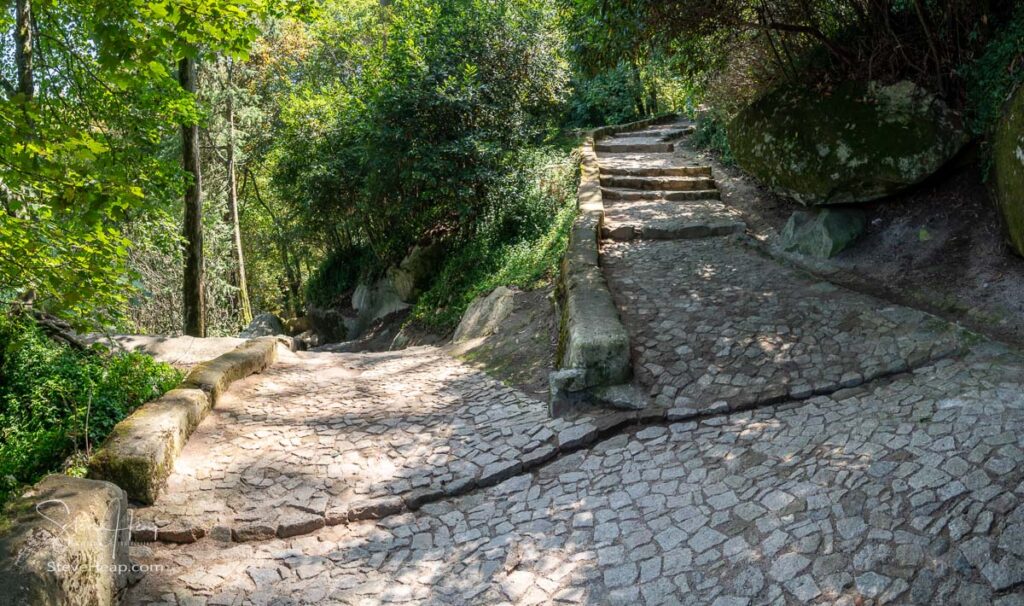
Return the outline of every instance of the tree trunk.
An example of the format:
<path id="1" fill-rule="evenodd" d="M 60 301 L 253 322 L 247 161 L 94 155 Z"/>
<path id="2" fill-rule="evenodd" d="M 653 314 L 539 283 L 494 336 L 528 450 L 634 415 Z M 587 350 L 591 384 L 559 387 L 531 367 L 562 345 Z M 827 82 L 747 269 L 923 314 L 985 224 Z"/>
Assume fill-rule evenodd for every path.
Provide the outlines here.
<path id="1" fill-rule="evenodd" d="M 228 93 L 226 103 L 226 119 L 228 132 L 227 153 L 227 208 L 233 232 L 233 250 L 237 271 L 237 286 L 239 290 L 239 300 L 242 319 L 246 326 L 252 322 L 252 311 L 248 293 L 245 267 L 237 204 L 237 181 L 235 167 L 235 140 L 233 94 L 233 62 L 228 64 L 227 73 L 227 79 Z"/>
<path id="2" fill-rule="evenodd" d="M 183 230 L 185 262 L 183 289 L 183 304 L 184 334 L 197 337 L 206 337 L 205 315 L 206 309 L 205 301 L 200 157 L 198 124 L 181 124 L 183 169 L 192 176 L 185 193 Z M 197 73 L 195 59 L 184 58 L 179 63 L 179 81 L 183 89 L 195 95 L 197 88 Z"/>
<path id="3" fill-rule="evenodd" d="M 31 0 L 16 0 L 15 54 L 15 60 L 17 72 L 18 92 L 23 95 L 30 100 L 34 95 L 33 48 L 33 35 Z"/>

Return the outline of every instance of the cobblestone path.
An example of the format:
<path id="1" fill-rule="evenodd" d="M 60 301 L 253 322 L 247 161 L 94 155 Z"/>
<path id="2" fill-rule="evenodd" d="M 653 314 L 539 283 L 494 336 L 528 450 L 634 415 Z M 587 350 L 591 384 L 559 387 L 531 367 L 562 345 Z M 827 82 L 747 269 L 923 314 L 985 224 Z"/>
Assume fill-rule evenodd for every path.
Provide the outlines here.
<path id="1" fill-rule="evenodd" d="M 976 354 L 963 361 L 944 361 L 901 377 L 796 404 L 711 418 L 703 422 L 656 425 L 619 435 L 490 488 L 423 506 L 418 512 L 327 528 L 306 537 L 229 545 L 207 539 L 191 545 L 138 545 L 133 553 L 142 564 L 163 566 L 130 591 L 129 603 L 209 604 L 556 603 L 796 604 L 810 603 L 1020 604 L 1024 570 L 1024 443 L 1024 395 L 1019 387 L 1024 365 L 1020 359 L 996 359 Z"/>
<path id="2" fill-rule="evenodd" d="M 602 260 L 634 348 L 635 374 L 657 405 L 709 411 L 739 408 L 826 393 L 912 368 L 956 352 L 964 338 L 957 328 L 916 310 L 895 306 L 815 280 L 780 266 L 721 237 L 697 240 L 616 242 L 604 244 Z"/>
<path id="3" fill-rule="evenodd" d="M 1024 605 L 1024 357 L 1005 348 L 970 336 L 931 316 L 832 286 L 767 260 L 728 237 L 649 239 L 639 212 L 631 238 L 605 242 L 601 259 L 634 345 L 636 380 L 651 396 L 650 414 L 605 413 L 569 420 L 548 419 L 545 405 L 470 368 L 432 347 L 377 354 L 304 354 L 235 385 L 193 436 L 177 465 L 165 497 L 145 511 L 136 538 L 162 538 L 133 545 L 133 558 L 151 569 L 126 595 L 127 604 L 223 605 L 304 604 L 702 604 L 714 606 L 823 603 L 856 606 L 891 604 Z M 680 129 L 675 125 L 605 142 L 614 153 L 670 170 L 676 162 L 667 151 Z"/>
<path id="4" fill-rule="evenodd" d="M 544 405 L 429 346 L 392 353 L 361 354 L 301 353 L 234 385 L 189 440 L 160 499 L 151 507 L 135 509 L 135 539 L 188 542 L 207 536 L 223 540 L 246 541 L 307 533 L 327 525 L 397 513 L 427 501 L 502 481 L 527 466 L 554 456 L 558 448 L 574 447 L 574 441 L 594 429 L 586 420 L 575 422 L 550 418 Z"/>

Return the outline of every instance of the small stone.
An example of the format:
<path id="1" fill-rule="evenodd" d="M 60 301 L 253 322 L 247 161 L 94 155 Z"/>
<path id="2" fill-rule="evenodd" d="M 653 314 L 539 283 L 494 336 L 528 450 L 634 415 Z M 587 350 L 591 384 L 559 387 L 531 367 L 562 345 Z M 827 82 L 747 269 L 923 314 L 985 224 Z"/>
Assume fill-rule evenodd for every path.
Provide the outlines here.
<path id="1" fill-rule="evenodd" d="M 604 582 L 606 587 L 613 588 L 628 585 L 635 582 L 638 576 L 638 570 L 635 564 L 630 562 L 605 570 L 604 575 Z"/>
<path id="2" fill-rule="evenodd" d="M 867 598 L 874 598 L 880 595 L 888 586 L 891 581 L 889 578 L 871 571 L 855 577 L 855 584 L 858 591 Z"/>
<path id="3" fill-rule="evenodd" d="M 770 572 L 771 576 L 780 582 L 784 583 L 794 578 L 798 574 L 809 566 L 811 561 L 802 555 L 794 553 L 787 553 L 777 558 L 771 567 Z"/>
<path id="4" fill-rule="evenodd" d="M 705 526 L 698 530 L 696 534 L 688 541 L 688 545 L 697 553 L 701 553 L 725 541 L 727 537 L 721 533 L 711 528 Z"/>
<path id="5" fill-rule="evenodd" d="M 400 497 L 384 497 L 382 498 L 353 502 L 348 509 L 348 521 L 355 521 L 371 519 L 379 519 L 394 515 L 403 511 L 403 503 Z"/>
<path id="6" fill-rule="evenodd" d="M 597 437 L 598 431 L 596 427 L 589 423 L 582 423 L 568 428 L 559 432 L 557 439 L 558 441 L 558 448 L 562 450 L 570 450 L 582 445 L 590 443 Z"/>

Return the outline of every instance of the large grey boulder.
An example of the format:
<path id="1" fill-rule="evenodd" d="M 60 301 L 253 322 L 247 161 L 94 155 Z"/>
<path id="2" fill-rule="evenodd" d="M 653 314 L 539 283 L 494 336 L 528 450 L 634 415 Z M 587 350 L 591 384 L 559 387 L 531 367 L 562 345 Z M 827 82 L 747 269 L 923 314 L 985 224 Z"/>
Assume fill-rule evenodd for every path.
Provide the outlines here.
<path id="1" fill-rule="evenodd" d="M 261 313 L 255 317 L 246 329 L 239 333 L 239 337 L 244 338 L 253 338 L 280 335 L 287 335 L 288 331 L 285 327 L 281 319 L 271 313 Z"/>
<path id="2" fill-rule="evenodd" d="M 386 277 L 377 280 L 371 284 L 359 283 L 353 292 L 351 300 L 351 306 L 356 313 L 355 317 L 343 317 L 347 340 L 356 340 L 363 336 L 366 332 L 376 321 L 397 312 L 409 309 L 411 305 L 403 300 L 390 280 Z"/>
<path id="3" fill-rule="evenodd" d="M 780 236 L 780 245 L 784 250 L 818 258 L 830 258 L 852 245 L 863 232 L 866 226 L 866 215 L 862 210 L 855 208 L 824 208 L 808 211 L 797 211 L 789 219 Z"/>
<path id="4" fill-rule="evenodd" d="M 935 96 L 907 81 L 885 86 L 872 82 L 845 82 L 827 90 L 785 86 L 766 94 L 739 113 L 727 128 L 730 147 L 740 166 L 774 191 L 808 205 L 859 203 L 888 196 L 925 179 L 951 159 L 968 140 L 957 115 Z"/>
<path id="5" fill-rule="evenodd" d="M 322 343 L 342 342 L 348 339 L 349 332 L 346 315 L 340 310 L 332 308 L 321 308 L 310 305 L 306 307 L 306 316 L 310 321 L 312 328 Z"/>
<path id="6" fill-rule="evenodd" d="M 994 133 L 992 144 L 993 176 L 993 190 L 1002 215 L 1009 242 L 1018 254 L 1024 255 L 1024 86 L 1020 86 L 1011 99 Z"/>
<path id="7" fill-rule="evenodd" d="M 498 331 L 501 324 L 513 311 L 515 295 L 515 291 L 503 286 L 499 286 L 485 296 L 477 297 L 469 306 L 463 316 L 451 340 L 456 343 L 488 336 Z"/>
<path id="8" fill-rule="evenodd" d="M 440 245 L 436 244 L 415 246 L 397 267 L 393 267 L 388 270 L 387 276 L 398 296 L 404 302 L 413 303 L 418 297 L 429 285 L 431 280 L 439 271 L 443 257 L 443 249 Z"/>
<path id="9" fill-rule="evenodd" d="M 409 308 L 409 304 L 404 301 L 388 279 L 381 279 L 371 284 L 359 284 L 353 293 L 350 306 L 357 312 L 359 319 L 367 324 L 373 321 L 382 318 L 395 312 Z"/>
<path id="10" fill-rule="evenodd" d="M 132 570 L 128 554 L 130 535 L 127 498 L 123 491 L 111 483 L 51 474 L 7 507 L 6 514 L 12 517 L 0 531 L 0 606 L 105 606 L 117 604 L 119 594 L 128 584 Z"/>

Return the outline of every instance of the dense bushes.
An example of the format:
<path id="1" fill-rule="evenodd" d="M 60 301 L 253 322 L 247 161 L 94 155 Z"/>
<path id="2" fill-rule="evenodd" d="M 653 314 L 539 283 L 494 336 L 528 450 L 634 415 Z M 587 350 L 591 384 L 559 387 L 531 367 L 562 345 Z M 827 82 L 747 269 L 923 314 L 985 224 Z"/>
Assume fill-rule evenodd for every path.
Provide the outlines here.
<path id="1" fill-rule="evenodd" d="M 875 80 L 887 83 L 908 79 L 940 95 L 955 109 L 966 108 L 967 67 L 994 45 L 1004 53 L 1013 53 L 1021 38 L 1008 35 L 999 43 L 999 33 L 1019 2 L 1008 0 L 930 2 L 882 0 L 733 0 L 711 3 L 696 0 L 562 0 L 576 15 L 575 20 L 585 31 L 573 34 L 585 42 L 582 61 L 595 65 L 613 65 L 624 58 L 662 54 L 675 57 L 681 73 L 702 91 L 705 102 L 730 114 L 765 91 L 785 83 L 812 86 L 824 94 L 833 83 L 846 80 Z M 998 72 L 1009 64 L 995 60 L 984 79 L 1006 79 Z"/>
<path id="2" fill-rule="evenodd" d="M 372 262 L 371 254 L 365 249 L 353 246 L 347 246 L 331 251 L 306 282 L 304 294 L 306 303 L 319 307 L 324 307 L 344 303 L 338 300 L 339 296 L 354 288 L 361 277 L 360 271 Z"/>
<path id="3" fill-rule="evenodd" d="M 31 320 L 0 313 L 0 504 L 22 485 L 33 482 L 46 473 L 60 469 L 67 457 L 103 440 L 116 423 L 141 404 L 167 391 L 181 380 L 180 373 L 168 365 L 155 362 L 149 356 L 133 353 L 106 353 L 97 348 L 83 352 L 51 340 Z"/>
<path id="4" fill-rule="evenodd" d="M 696 122 L 696 129 L 691 140 L 695 146 L 716 152 L 723 163 L 730 165 L 735 163 L 729 144 L 726 129 L 728 118 L 720 112 L 709 109 L 698 116 Z"/>
<path id="5" fill-rule="evenodd" d="M 472 229 L 451 243 L 452 251 L 433 285 L 419 300 L 414 310 L 414 318 L 433 328 L 444 330 L 454 327 L 472 299 L 500 285 L 513 285 L 530 288 L 552 275 L 567 244 L 569 229 L 576 212 L 575 194 L 578 177 L 578 158 L 563 149 L 549 147 L 525 150 L 509 161 L 509 169 L 489 191 L 484 203 L 485 210 Z"/>
<path id="6" fill-rule="evenodd" d="M 447 325 L 494 273 L 504 271 L 507 281 L 525 284 L 548 271 L 558 238 L 544 239 L 565 203 L 572 163 L 566 151 L 541 150 L 563 115 L 568 87 L 568 70 L 554 8 L 542 0 L 499 0 L 492 2 L 464 2 L 460 0 L 404 0 L 383 4 L 353 0 L 339 14 L 313 27 L 307 68 L 281 113 L 282 133 L 272 151 L 274 196 L 290 205 L 290 215 L 300 217 L 311 238 L 320 237 L 326 254 L 305 287 L 306 302 L 319 306 L 338 303 L 337 297 L 360 280 L 380 276 L 419 243 L 440 243 L 446 255 L 442 272 L 417 306 L 415 317 L 431 325 Z"/>
<path id="7" fill-rule="evenodd" d="M 323 48 L 313 53 L 330 52 L 346 56 L 343 65 L 328 65 L 329 73 L 313 74 L 283 112 L 284 134 L 276 150 L 275 186 L 311 226 L 319 226 L 326 233 L 340 234 L 341 246 L 368 247 L 380 267 L 399 261 L 413 243 L 426 238 L 463 238 L 487 210 L 481 205 L 509 168 L 508 155 L 543 136 L 551 126 L 564 92 L 566 74 L 549 8 L 536 0 L 506 0 L 468 3 L 457 0 L 402 0 L 364 12 L 353 26 L 355 48 Z"/>
<path id="8" fill-rule="evenodd" d="M 963 72 L 967 82 L 967 94 L 970 125 L 975 134 L 985 134 L 992 128 L 999 118 L 1010 94 L 1024 79 L 1024 5 L 1018 7 L 1013 18 L 1000 31 L 985 48 L 984 53 L 974 62 L 965 66 Z"/>
<path id="9" fill-rule="evenodd" d="M 644 111 L 645 87 L 633 68 L 624 63 L 620 63 L 612 68 L 590 77 L 578 76 L 573 80 L 573 93 L 568 102 L 567 115 L 568 124 L 579 127 L 626 123 L 640 118 Z"/>

